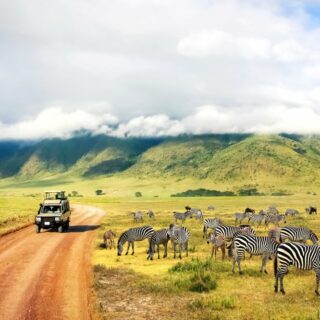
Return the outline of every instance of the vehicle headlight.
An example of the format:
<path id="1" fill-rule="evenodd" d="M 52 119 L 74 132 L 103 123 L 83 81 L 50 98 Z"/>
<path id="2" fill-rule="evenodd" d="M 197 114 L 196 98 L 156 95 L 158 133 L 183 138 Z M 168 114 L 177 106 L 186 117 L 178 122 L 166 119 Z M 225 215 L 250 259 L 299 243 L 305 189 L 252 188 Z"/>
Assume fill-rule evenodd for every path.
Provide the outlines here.
<path id="1" fill-rule="evenodd" d="M 60 221 L 60 217 L 55 217 L 55 221 Z"/>
<path id="2" fill-rule="evenodd" d="M 41 222 L 41 217 L 36 217 L 36 221 L 39 222 Z"/>

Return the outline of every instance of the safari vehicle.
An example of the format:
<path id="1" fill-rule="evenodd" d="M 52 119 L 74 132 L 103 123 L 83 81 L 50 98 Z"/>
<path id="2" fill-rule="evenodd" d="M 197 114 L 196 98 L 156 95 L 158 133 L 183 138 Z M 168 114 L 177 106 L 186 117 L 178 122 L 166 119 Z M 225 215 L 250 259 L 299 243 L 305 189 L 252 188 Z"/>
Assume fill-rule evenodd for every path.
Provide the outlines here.
<path id="1" fill-rule="evenodd" d="M 65 191 L 45 191 L 45 197 L 39 208 L 38 213 L 35 217 L 35 229 L 38 234 L 42 229 L 57 229 L 59 233 L 65 231 L 63 230 L 68 230 L 69 226 L 71 212 L 68 198 L 65 195 Z"/>

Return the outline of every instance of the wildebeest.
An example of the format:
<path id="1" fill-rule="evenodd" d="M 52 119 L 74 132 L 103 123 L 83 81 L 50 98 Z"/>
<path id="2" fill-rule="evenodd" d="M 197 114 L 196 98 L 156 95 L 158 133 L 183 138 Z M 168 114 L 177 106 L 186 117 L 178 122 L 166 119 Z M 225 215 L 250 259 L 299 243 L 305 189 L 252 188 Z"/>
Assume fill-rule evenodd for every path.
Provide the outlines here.
<path id="1" fill-rule="evenodd" d="M 251 208 L 247 207 L 244 211 L 244 213 L 255 213 L 255 210 Z"/>
<path id="2" fill-rule="evenodd" d="M 106 248 L 110 247 L 110 250 L 113 246 L 115 249 L 115 242 L 114 240 L 116 236 L 116 233 L 114 231 L 110 230 L 109 230 L 105 232 L 103 236 L 103 240 Z"/>
<path id="3" fill-rule="evenodd" d="M 147 214 L 148 215 L 150 219 L 155 219 L 155 215 L 153 211 L 154 210 L 148 209 Z"/>
<path id="4" fill-rule="evenodd" d="M 306 207 L 306 212 L 310 214 L 317 214 L 317 208 L 315 206 L 311 206 L 307 208 Z"/>

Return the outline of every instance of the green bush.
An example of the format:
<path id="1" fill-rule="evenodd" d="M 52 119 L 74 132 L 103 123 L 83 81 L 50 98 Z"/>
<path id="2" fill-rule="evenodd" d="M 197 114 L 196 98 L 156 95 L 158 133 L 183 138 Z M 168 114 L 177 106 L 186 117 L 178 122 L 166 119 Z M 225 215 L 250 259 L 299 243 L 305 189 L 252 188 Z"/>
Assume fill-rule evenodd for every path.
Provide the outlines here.
<path id="1" fill-rule="evenodd" d="M 190 280 L 191 281 L 191 285 L 189 288 L 190 291 L 203 293 L 201 292 L 208 292 L 211 290 L 215 290 L 217 287 L 217 281 L 215 277 L 214 277 L 212 273 L 208 272 L 201 271 L 193 275 Z"/>
<path id="2" fill-rule="evenodd" d="M 221 196 L 235 196 L 235 193 L 231 191 L 224 191 L 212 190 L 201 188 L 200 189 L 192 190 L 191 189 L 184 192 L 173 194 L 172 193 L 171 197 L 199 197 L 204 196 L 202 197 Z"/>
<path id="3" fill-rule="evenodd" d="M 142 197 L 142 193 L 140 192 L 135 192 L 135 197 Z"/>

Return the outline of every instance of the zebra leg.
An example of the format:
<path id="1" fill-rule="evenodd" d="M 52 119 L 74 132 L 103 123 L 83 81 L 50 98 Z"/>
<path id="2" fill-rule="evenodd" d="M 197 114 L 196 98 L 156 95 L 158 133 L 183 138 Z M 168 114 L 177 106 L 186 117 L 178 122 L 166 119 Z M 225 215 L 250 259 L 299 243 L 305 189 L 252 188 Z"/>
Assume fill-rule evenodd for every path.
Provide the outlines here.
<path id="1" fill-rule="evenodd" d="M 188 240 L 185 245 L 186 253 L 186 257 L 188 257 Z"/>
<path id="2" fill-rule="evenodd" d="M 203 237 L 204 239 L 206 234 L 207 236 L 207 230 L 206 226 L 204 226 L 203 231 Z"/>
<path id="3" fill-rule="evenodd" d="M 164 254 L 163 258 L 166 258 L 167 256 L 167 243 L 165 243 L 164 246 Z"/>
<path id="4" fill-rule="evenodd" d="M 315 292 L 317 295 L 318 296 L 320 295 L 319 293 L 319 289 L 320 273 L 320 269 L 316 269 L 316 287 Z"/>
<path id="5" fill-rule="evenodd" d="M 176 245 L 177 245 L 175 241 L 173 245 L 174 253 L 174 260 L 176 257 Z"/>
<path id="6" fill-rule="evenodd" d="M 133 240 L 131 245 L 132 247 L 132 255 L 134 255 L 134 241 Z"/>
<path id="7" fill-rule="evenodd" d="M 128 240 L 128 245 L 126 255 L 128 255 L 129 250 L 130 246 L 130 242 Z"/>
<path id="8" fill-rule="evenodd" d="M 268 261 L 269 256 L 270 255 L 266 254 L 262 256 L 262 263 L 260 272 L 263 272 L 267 274 L 268 273 L 266 269 L 267 259 Z"/>
<path id="9" fill-rule="evenodd" d="M 285 295 L 285 289 L 284 291 L 283 280 L 285 275 L 286 274 L 282 272 L 280 273 L 279 271 L 280 275 L 279 274 L 280 282 L 280 290 L 283 295 Z"/>
<path id="10" fill-rule="evenodd" d="M 160 246 L 158 243 L 157 245 L 158 259 L 160 259 Z"/>
<path id="11" fill-rule="evenodd" d="M 179 243 L 179 258 L 182 259 L 182 243 Z"/>

